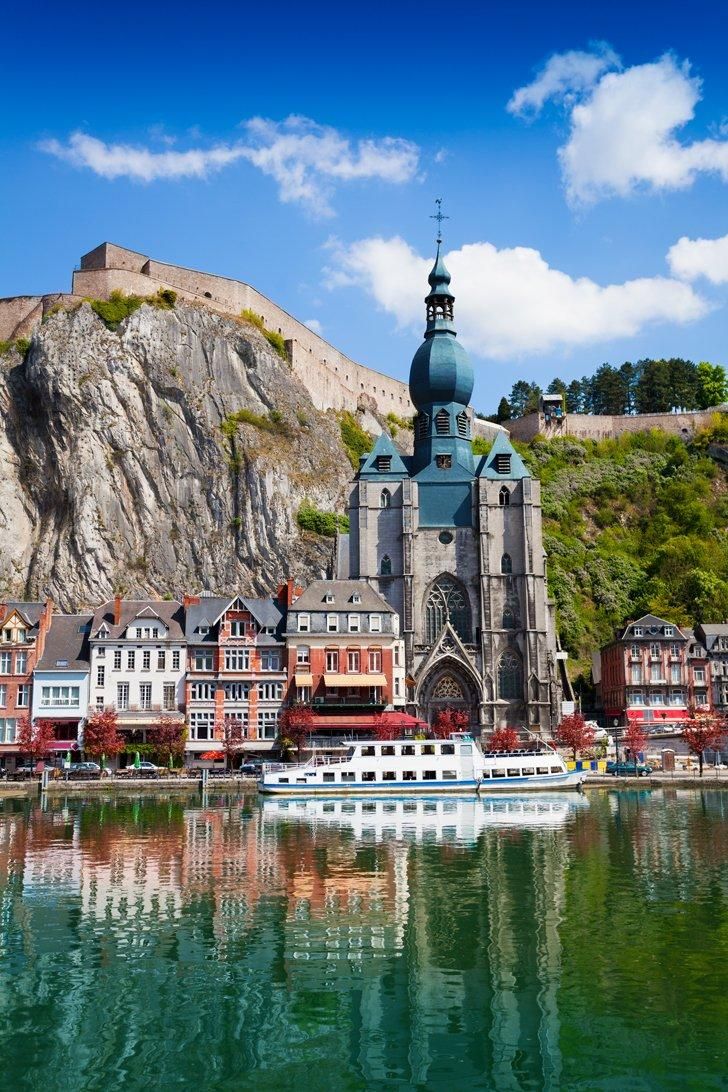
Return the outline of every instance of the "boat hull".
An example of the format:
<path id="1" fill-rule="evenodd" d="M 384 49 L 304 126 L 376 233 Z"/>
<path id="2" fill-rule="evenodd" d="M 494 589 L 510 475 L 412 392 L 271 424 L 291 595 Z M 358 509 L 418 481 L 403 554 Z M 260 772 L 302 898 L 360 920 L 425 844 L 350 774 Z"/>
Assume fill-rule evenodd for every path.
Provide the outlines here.
<path id="1" fill-rule="evenodd" d="M 584 779 L 584 773 L 567 772 L 563 774 L 539 776 L 457 781 L 431 781 L 423 782 L 407 781 L 382 783 L 350 782 L 343 784 L 315 784 L 311 783 L 281 784 L 272 782 L 266 783 L 262 778 L 258 783 L 258 792 L 266 795 L 289 796 L 324 796 L 363 795 L 371 796 L 392 795 L 415 795 L 465 793 L 490 795 L 494 793 L 509 792 L 578 791 Z"/>

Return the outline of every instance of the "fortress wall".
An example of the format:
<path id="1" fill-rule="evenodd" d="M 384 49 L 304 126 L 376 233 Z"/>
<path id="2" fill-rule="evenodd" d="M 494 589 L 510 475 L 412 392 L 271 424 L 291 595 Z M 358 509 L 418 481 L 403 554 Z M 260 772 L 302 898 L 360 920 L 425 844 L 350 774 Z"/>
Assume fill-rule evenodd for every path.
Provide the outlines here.
<path id="1" fill-rule="evenodd" d="M 0 340 L 12 341 L 21 338 L 29 338 L 42 320 L 43 316 L 55 305 L 68 305 L 77 301 L 71 294 L 55 293 L 41 296 L 21 296 L 0 300 Z"/>
<path id="2" fill-rule="evenodd" d="M 148 260 L 147 256 L 110 243 L 106 242 L 81 257 L 81 269 L 86 270 L 110 268 L 126 269 L 133 272 L 142 272 L 144 266 Z"/>
<path id="3" fill-rule="evenodd" d="M 513 439 L 527 441 L 540 434 L 549 439 L 560 436 L 570 436 L 580 439 L 598 440 L 617 437 L 625 433 L 646 431 L 655 429 L 689 438 L 700 428 L 709 426 L 714 409 L 674 413 L 666 413 L 627 415 L 602 415 L 566 414 L 560 419 L 552 419 L 548 424 L 543 414 L 533 413 L 506 423 Z"/>

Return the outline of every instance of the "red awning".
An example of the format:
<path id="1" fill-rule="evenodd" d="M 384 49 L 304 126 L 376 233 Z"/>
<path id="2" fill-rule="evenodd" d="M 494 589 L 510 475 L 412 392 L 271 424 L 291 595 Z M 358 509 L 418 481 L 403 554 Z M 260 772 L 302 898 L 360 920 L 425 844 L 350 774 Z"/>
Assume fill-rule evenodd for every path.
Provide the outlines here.
<path id="1" fill-rule="evenodd" d="M 51 743 L 48 750 L 54 752 L 69 750 L 76 752 L 79 748 L 77 740 L 62 741 L 56 740 Z"/>
<path id="2" fill-rule="evenodd" d="M 199 760 L 210 761 L 224 760 L 224 752 L 219 751 L 208 751 L 196 756 Z"/>

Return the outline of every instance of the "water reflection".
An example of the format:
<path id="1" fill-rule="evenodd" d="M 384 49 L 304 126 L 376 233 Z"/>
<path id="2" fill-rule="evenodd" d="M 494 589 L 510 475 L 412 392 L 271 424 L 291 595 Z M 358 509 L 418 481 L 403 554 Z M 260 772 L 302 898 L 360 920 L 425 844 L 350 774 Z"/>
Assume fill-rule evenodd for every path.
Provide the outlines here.
<path id="1" fill-rule="evenodd" d="M 728 955 L 725 794 L 668 792 L 480 798 L 288 800 L 211 797 L 202 806 L 185 798 L 5 802 L 0 812 L 0 1034 L 5 1079 L 29 1088 L 147 1087 L 150 1072 L 161 1087 L 278 1088 L 299 1080 L 309 1088 L 525 1088 L 625 1087 L 639 1070 L 639 1088 L 720 1087 L 728 1012 L 721 970 Z"/>

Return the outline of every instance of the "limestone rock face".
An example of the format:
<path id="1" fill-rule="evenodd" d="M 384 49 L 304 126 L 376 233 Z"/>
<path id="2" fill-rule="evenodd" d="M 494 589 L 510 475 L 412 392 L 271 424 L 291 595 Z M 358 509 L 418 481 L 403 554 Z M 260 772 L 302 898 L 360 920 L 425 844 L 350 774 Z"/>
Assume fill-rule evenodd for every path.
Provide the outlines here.
<path id="1" fill-rule="evenodd" d="M 164 594 L 203 589 L 266 593 L 290 575 L 303 582 L 321 575 L 329 561 L 333 541 L 300 531 L 295 516 L 305 498 L 322 510 L 343 512 L 351 465 L 342 446 L 337 418 L 316 410 L 303 386 L 255 328 L 192 305 L 179 305 L 169 312 L 144 305 L 111 332 L 86 303 L 74 312 L 57 312 L 38 329 L 24 363 L 18 356 L 0 358 L 0 597 L 50 595 L 66 610 L 106 598 L 115 591 Z M 233 419 L 241 409 L 265 420 L 268 429 Z"/>

